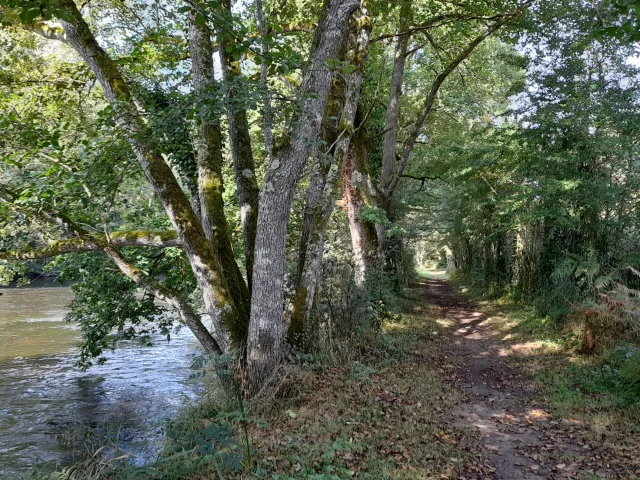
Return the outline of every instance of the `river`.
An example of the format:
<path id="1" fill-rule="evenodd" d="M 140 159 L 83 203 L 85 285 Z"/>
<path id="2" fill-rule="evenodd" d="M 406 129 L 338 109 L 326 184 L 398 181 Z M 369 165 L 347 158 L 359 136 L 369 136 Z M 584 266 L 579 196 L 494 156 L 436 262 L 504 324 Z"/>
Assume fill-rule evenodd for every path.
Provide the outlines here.
<path id="1" fill-rule="evenodd" d="M 138 463 L 152 459 L 158 452 L 161 444 L 163 426 L 182 406 L 196 398 L 202 386 L 202 380 L 194 380 L 190 366 L 199 353 L 197 342 L 186 328 L 172 335 L 170 343 L 161 337 L 156 338 L 152 347 L 143 347 L 132 343 L 106 355 L 108 362 L 82 372 L 74 365 L 77 357 L 80 334 L 77 326 L 63 320 L 73 293 L 65 287 L 40 285 L 0 290 L 0 427 L 0 478 L 14 478 L 40 464 L 60 465 L 69 461 L 82 445 L 81 437 L 91 432 L 98 438 L 115 438 L 120 448 L 131 454 L 131 460 Z"/>

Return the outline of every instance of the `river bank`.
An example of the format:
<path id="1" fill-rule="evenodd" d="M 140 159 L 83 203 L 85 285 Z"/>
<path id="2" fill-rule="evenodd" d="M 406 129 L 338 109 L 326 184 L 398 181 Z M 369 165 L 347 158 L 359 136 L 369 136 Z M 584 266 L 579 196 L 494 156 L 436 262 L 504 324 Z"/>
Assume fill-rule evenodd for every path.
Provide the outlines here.
<path id="1" fill-rule="evenodd" d="M 568 381 L 567 371 L 578 359 L 527 332 L 532 321 L 526 308 L 490 302 L 475 303 L 459 293 L 460 285 L 433 273 L 417 281 L 398 301 L 402 314 L 384 323 L 381 332 L 364 331 L 344 345 L 335 345 L 330 356 L 308 356 L 282 369 L 279 382 L 270 392 L 246 405 L 233 397 L 224 402 L 206 395 L 166 425 L 164 451 L 157 461 L 141 466 L 120 463 L 100 464 L 92 460 L 78 465 L 67 478 L 78 480 L 105 478 L 168 479 L 217 479 L 338 480 L 355 478 L 368 480 L 481 479 L 631 479 L 639 477 L 634 406 L 613 403 L 602 393 L 595 397 L 583 388 L 573 387 L 572 402 L 562 395 L 561 383 Z M 585 366 L 582 375 L 599 371 Z"/>

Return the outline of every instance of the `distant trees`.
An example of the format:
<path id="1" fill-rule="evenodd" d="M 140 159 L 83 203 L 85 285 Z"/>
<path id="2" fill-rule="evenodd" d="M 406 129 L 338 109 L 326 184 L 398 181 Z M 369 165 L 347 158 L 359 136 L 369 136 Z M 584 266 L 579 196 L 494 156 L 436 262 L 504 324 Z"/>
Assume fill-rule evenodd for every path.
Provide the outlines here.
<path id="1" fill-rule="evenodd" d="M 558 319 L 577 307 L 584 312 L 602 307 L 602 313 L 617 310 L 610 296 L 620 297 L 620 285 L 637 289 L 637 278 L 628 268 L 640 265 L 638 198 L 640 176 L 638 142 L 638 68 L 634 61 L 634 47 L 623 40 L 601 39 L 598 33 L 607 20 L 607 9 L 594 17 L 592 7 L 578 6 L 556 18 L 551 34 L 533 27 L 524 34 L 529 59 L 527 88 L 511 102 L 511 108 L 501 125 L 490 124 L 476 129 L 468 144 L 453 150 L 460 160 L 446 177 L 452 186 L 446 193 L 446 229 L 457 266 L 472 275 L 476 281 L 495 293 L 508 292 L 516 298 L 534 300 L 542 313 Z"/>

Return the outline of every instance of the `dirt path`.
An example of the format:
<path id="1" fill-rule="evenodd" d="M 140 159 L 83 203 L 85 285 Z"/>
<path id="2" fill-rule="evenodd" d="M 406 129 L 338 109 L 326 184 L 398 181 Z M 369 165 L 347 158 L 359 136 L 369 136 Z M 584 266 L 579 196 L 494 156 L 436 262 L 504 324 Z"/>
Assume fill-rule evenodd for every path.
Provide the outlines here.
<path id="1" fill-rule="evenodd" d="M 426 282 L 425 296 L 428 302 L 440 306 L 445 317 L 454 322 L 451 346 L 446 348 L 446 355 L 458 362 L 459 367 L 458 380 L 462 382 L 468 400 L 452 413 L 452 421 L 457 428 L 474 429 L 477 433 L 479 446 L 484 449 L 491 466 L 488 470 L 495 479 L 528 479 L 532 480 L 578 478 L 595 478 L 583 476 L 586 464 L 593 454 L 591 445 L 585 444 L 578 429 L 569 422 L 555 420 L 542 405 L 536 402 L 533 392 L 533 385 L 518 373 L 518 360 L 512 353 L 508 345 L 489 326 L 487 317 L 459 298 L 451 286 L 443 279 L 431 279 Z M 470 466 L 465 473 L 465 479 L 486 478 L 487 469 Z"/>

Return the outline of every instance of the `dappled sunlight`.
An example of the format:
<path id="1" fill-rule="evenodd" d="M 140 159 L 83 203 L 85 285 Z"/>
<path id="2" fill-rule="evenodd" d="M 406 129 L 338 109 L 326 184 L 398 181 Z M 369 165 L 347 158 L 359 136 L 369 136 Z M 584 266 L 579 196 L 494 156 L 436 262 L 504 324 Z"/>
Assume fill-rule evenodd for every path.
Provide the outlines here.
<path id="1" fill-rule="evenodd" d="M 551 418 L 551 414 L 550 413 L 540 409 L 533 409 L 528 411 L 527 415 L 525 415 L 525 418 L 532 419 L 547 419 Z"/>
<path id="2" fill-rule="evenodd" d="M 455 322 L 449 319 L 443 318 L 441 318 L 436 320 L 436 323 L 441 326 L 447 328 L 451 327 L 456 324 L 455 323 Z"/>
<path id="3" fill-rule="evenodd" d="M 504 348 L 500 349 L 500 355 L 503 356 L 515 354 L 526 356 L 532 355 L 554 353 L 560 351 L 560 346 L 549 342 L 539 341 L 525 341 L 525 342 L 514 344 Z"/>
<path id="4" fill-rule="evenodd" d="M 540 323 L 530 323 L 536 320 L 533 310 L 520 309 L 506 301 L 503 305 L 489 302 L 479 306 L 456 298 L 456 292 L 443 281 L 431 280 L 426 283 L 425 297 L 432 306 L 432 311 L 439 311 L 438 324 L 448 329 L 452 339 L 451 356 L 461 358 L 462 380 L 468 393 L 468 402 L 459 406 L 454 413 L 457 419 L 456 426 L 476 432 L 482 440 L 492 463 L 504 476 L 499 478 L 566 478 L 551 476 L 554 472 L 565 471 L 572 474 L 589 464 L 590 460 L 584 453 L 597 451 L 603 445 L 596 445 L 595 439 L 608 437 L 617 438 L 612 432 L 633 429 L 640 421 L 629 418 L 625 428 L 619 423 L 625 415 L 604 393 L 594 393 L 587 398 L 582 391 L 584 385 L 572 383 L 573 378 L 562 378 L 565 387 L 563 403 L 551 403 L 554 408 L 535 405 L 541 398 L 535 395 L 537 389 L 552 394 L 558 378 L 544 376 L 544 384 L 534 378 L 552 372 L 562 377 L 563 369 L 578 357 L 563 354 L 564 344 L 560 339 L 546 338 L 547 328 L 534 330 Z M 582 411 L 588 404 L 590 411 Z M 523 375 L 522 366 L 529 375 Z M 594 381 L 589 376 L 584 381 Z"/>
<path id="5" fill-rule="evenodd" d="M 591 416 L 590 421 L 591 428 L 598 434 L 605 435 L 611 431 L 612 426 L 618 422 L 618 415 L 610 413 L 606 413 L 602 412 Z"/>
<path id="6" fill-rule="evenodd" d="M 415 329 L 415 325 L 410 322 L 397 322 L 395 323 L 385 322 L 382 328 L 383 332 L 389 333 L 394 332 L 404 331 L 412 329 Z"/>

